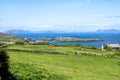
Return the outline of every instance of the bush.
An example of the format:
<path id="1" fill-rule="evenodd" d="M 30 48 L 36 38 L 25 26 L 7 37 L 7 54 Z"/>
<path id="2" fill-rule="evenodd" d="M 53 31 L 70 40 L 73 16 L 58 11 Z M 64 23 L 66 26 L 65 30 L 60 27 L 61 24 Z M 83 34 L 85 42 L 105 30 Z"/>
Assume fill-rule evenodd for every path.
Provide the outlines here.
<path id="1" fill-rule="evenodd" d="M 36 43 L 36 45 L 50 45 L 50 43 L 48 42 L 40 42 Z"/>
<path id="2" fill-rule="evenodd" d="M 113 49 L 111 48 L 106 45 L 105 44 L 104 49 L 108 50 L 106 51 L 111 51 Z"/>
<path id="3" fill-rule="evenodd" d="M 15 44 L 23 45 L 25 43 L 23 42 L 15 42 Z"/>
<path id="4" fill-rule="evenodd" d="M 54 46 L 59 47 L 80 47 L 82 45 L 78 44 L 63 44 L 61 45 L 57 44 L 53 44 Z"/>
<path id="5" fill-rule="evenodd" d="M 8 60 L 9 58 L 5 51 L 0 50 L 0 79 L 3 80 L 15 80 L 15 79 L 9 71 L 9 61 Z"/>

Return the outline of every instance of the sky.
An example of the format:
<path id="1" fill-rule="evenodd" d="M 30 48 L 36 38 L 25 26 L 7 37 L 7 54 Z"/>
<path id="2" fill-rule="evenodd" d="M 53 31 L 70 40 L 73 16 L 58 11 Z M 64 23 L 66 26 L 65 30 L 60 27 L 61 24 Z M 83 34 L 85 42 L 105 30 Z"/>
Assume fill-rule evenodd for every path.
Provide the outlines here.
<path id="1" fill-rule="evenodd" d="M 0 0 L 0 31 L 4 31 L 14 29 L 32 30 L 35 31 L 60 31 L 73 32 L 71 31 L 84 32 L 95 31 L 101 29 L 115 29 L 120 30 L 120 0 Z"/>

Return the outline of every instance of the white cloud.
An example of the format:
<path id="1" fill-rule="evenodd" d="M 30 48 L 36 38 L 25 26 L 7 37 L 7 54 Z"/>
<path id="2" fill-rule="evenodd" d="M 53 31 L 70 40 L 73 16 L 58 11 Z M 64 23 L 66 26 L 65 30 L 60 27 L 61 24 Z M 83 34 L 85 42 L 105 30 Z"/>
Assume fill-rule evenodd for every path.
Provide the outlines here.
<path id="1" fill-rule="evenodd" d="M 120 24 L 116 23 L 115 24 L 109 25 L 105 28 L 109 29 L 113 29 L 120 30 Z"/>
<path id="2" fill-rule="evenodd" d="M 93 17 L 105 17 L 105 15 L 103 14 L 92 14 Z"/>
<path id="3" fill-rule="evenodd" d="M 115 29 L 120 30 L 120 24 L 116 23 L 116 24 L 107 25 L 109 24 L 103 25 L 89 25 L 91 24 L 87 25 L 75 25 L 77 26 L 71 25 L 31 25 L 17 26 L 0 26 L 1 30 L 0 31 L 4 31 L 14 29 L 21 29 L 25 30 L 40 31 L 60 31 L 71 32 L 75 31 L 80 32 L 85 32 L 96 31 L 100 29 L 104 29 L 102 30 L 107 29 Z"/>
<path id="4" fill-rule="evenodd" d="M 120 16 L 119 15 L 115 16 L 107 16 L 103 18 L 112 18 L 110 19 L 119 18 L 120 20 Z"/>
<path id="5" fill-rule="evenodd" d="M 100 25 L 102 26 L 93 25 L 84 25 L 78 26 L 64 25 L 38 25 L 40 26 L 36 25 L 38 26 L 28 26 L 23 28 L 26 29 L 27 29 L 35 31 L 62 31 L 71 32 L 75 31 L 80 32 L 84 32 L 95 31 L 99 29 L 106 29 L 110 26 L 106 25 Z"/>

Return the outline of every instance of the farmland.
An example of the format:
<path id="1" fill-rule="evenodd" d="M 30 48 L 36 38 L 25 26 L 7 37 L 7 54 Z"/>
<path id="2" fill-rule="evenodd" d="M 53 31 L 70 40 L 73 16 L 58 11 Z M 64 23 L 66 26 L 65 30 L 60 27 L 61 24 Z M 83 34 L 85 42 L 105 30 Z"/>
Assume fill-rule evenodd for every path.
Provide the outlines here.
<path id="1" fill-rule="evenodd" d="M 10 58 L 9 59 L 9 70 L 17 80 L 108 80 L 119 80 L 120 78 L 120 59 L 118 55 L 117 59 L 116 57 L 111 57 L 105 55 L 110 55 L 118 53 L 119 54 L 119 52 L 114 50 L 110 51 L 102 51 L 99 49 L 91 47 L 71 45 L 67 45 L 61 46 L 57 45 L 33 45 L 29 44 L 27 45 L 13 45 L 6 47 L 7 51 L 8 54 Z M 23 50 L 47 50 L 48 52 L 36 52 L 26 52 Z M 66 54 L 55 54 L 49 53 L 49 51 L 50 51 L 62 52 Z M 82 53 L 87 55 L 82 55 L 78 53 Z M 77 52 L 77 55 L 73 53 Z M 95 55 L 92 55 L 93 54 Z"/>

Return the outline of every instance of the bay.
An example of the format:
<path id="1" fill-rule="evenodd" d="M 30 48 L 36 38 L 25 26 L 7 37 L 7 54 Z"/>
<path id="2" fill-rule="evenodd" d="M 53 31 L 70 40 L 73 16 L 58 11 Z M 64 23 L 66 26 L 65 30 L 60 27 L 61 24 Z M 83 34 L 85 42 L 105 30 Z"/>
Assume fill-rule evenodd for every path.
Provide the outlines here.
<path id="1" fill-rule="evenodd" d="M 64 37 L 69 37 L 82 38 L 86 38 L 99 39 L 104 41 L 102 42 L 50 42 L 53 44 L 79 44 L 83 45 L 92 46 L 99 48 L 101 48 L 102 44 L 108 44 L 106 43 L 110 44 L 114 44 L 118 43 L 116 44 L 120 43 L 120 33 L 31 33 L 27 34 L 13 34 L 14 36 L 28 38 L 36 40 L 37 39 L 45 37 L 48 38 L 52 38 L 61 37 L 59 36 Z"/>

